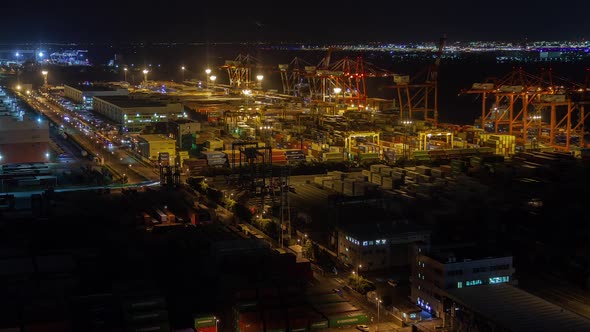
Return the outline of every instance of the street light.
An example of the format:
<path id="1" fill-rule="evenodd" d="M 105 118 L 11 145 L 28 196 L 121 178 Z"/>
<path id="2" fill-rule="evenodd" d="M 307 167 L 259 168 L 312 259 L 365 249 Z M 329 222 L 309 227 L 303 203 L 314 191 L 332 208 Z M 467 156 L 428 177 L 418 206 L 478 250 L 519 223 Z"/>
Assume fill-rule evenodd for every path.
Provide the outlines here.
<path id="1" fill-rule="evenodd" d="M 262 88 L 262 81 L 264 77 L 262 74 L 260 74 L 256 76 L 256 78 L 258 82 L 258 86 L 261 90 Z"/>
<path id="2" fill-rule="evenodd" d="M 144 69 L 143 71 L 145 84 L 147 85 L 148 80 L 147 75 L 149 71 L 147 70 L 149 69 Z"/>
<path id="3" fill-rule="evenodd" d="M 47 88 L 47 83 L 48 85 L 47 80 L 48 82 L 47 76 L 48 78 L 48 71 L 46 70 L 44 70 L 41 72 L 44 77 L 44 87 Z"/>
<path id="4" fill-rule="evenodd" d="M 214 88 L 214 82 L 215 84 L 216 77 L 215 75 L 211 75 L 209 78 L 211 82 L 211 84 Z"/>
<path id="5" fill-rule="evenodd" d="M 218 327 L 219 319 L 218 319 L 215 317 L 214 316 L 215 320 L 216 328 L 215 332 L 218 332 Z"/>
<path id="6" fill-rule="evenodd" d="M 182 81 L 180 82 L 184 82 L 184 78 L 185 66 L 182 66 L 181 68 L 182 76 Z"/>
<path id="7" fill-rule="evenodd" d="M 377 297 L 375 297 L 375 299 L 377 303 L 377 315 L 378 313 L 377 322 L 376 331 L 378 332 L 379 330 L 380 314 L 380 306 L 381 300 Z"/>
<path id="8" fill-rule="evenodd" d="M 124 69 L 123 67 L 124 75 L 124 81 L 127 82 L 127 73 L 128 69 L 126 66 Z"/>
<path id="9" fill-rule="evenodd" d="M 205 70 L 206 74 L 206 89 L 208 89 L 209 79 L 210 79 L 209 75 L 211 74 L 211 69 L 208 68 Z"/>

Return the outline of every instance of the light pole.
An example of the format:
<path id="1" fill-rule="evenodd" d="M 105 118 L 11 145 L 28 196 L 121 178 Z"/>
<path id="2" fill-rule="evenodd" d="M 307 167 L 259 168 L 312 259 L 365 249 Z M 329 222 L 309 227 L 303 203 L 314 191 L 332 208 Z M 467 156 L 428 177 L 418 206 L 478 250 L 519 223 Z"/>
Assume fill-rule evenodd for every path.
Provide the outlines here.
<path id="1" fill-rule="evenodd" d="M 186 69 L 185 66 L 182 66 L 181 69 L 182 74 L 182 78 L 181 83 L 184 82 L 184 78 L 185 70 Z"/>
<path id="2" fill-rule="evenodd" d="M 218 327 L 219 319 L 218 319 L 215 317 L 216 330 L 214 331 L 218 332 Z"/>
<path id="3" fill-rule="evenodd" d="M 47 89 L 48 83 L 48 71 L 46 70 L 44 70 L 41 72 L 44 78 L 44 88 Z"/>
<path id="4" fill-rule="evenodd" d="M 124 81 L 127 82 L 127 73 L 128 69 L 126 66 L 124 69 L 123 67 L 124 75 Z"/>
<path id="5" fill-rule="evenodd" d="M 144 69 L 143 71 L 145 84 L 147 86 L 148 79 L 147 77 L 148 71 L 149 73 L 148 69 Z"/>
<path id="6" fill-rule="evenodd" d="M 209 81 L 210 77 L 209 76 L 211 73 L 211 69 L 208 68 L 205 70 L 206 74 L 206 89 L 208 89 L 209 85 Z"/>
<path id="7" fill-rule="evenodd" d="M 260 74 L 256 76 L 256 78 L 258 82 L 258 88 L 262 90 L 262 81 L 264 77 L 262 74 Z"/>
<path id="8" fill-rule="evenodd" d="M 378 332 L 379 330 L 380 314 L 380 305 L 381 301 L 377 296 L 375 299 L 377 303 L 377 313 L 378 315 L 377 320 L 376 331 Z"/>
<path id="9" fill-rule="evenodd" d="M 215 75 L 211 75 L 209 78 L 211 82 L 212 87 L 214 88 L 214 84 L 216 79 L 216 76 Z"/>
<path id="10" fill-rule="evenodd" d="M 341 93 L 342 89 L 340 87 L 336 87 L 333 89 L 335 96 L 336 94 L 336 102 L 338 102 L 338 98 L 340 93 Z"/>

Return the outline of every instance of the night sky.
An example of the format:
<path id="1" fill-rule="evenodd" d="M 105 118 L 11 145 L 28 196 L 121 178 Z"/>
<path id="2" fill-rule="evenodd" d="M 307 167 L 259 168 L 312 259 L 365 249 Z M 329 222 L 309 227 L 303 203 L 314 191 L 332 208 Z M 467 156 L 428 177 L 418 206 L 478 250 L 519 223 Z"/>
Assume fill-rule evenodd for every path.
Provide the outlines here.
<path id="1" fill-rule="evenodd" d="M 335 41 L 390 41 L 394 42 L 434 40 L 446 32 L 451 40 L 534 40 L 557 39 L 578 40 L 590 37 L 590 1 L 577 0 L 548 2 L 524 0 L 515 2 L 466 0 L 450 1 L 308 1 L 239 1 L 193 1 L 182 3 L 171 1 L 145 2 L 84 1 L 70 2 L 33 0 L 29 1 L 3 1 L 0 7 L 0 42 L 100 42 L 109 41 L 116 42 L 139 41 L 151 42 L 250 41 L 287 41 L 310 42 Z"/>

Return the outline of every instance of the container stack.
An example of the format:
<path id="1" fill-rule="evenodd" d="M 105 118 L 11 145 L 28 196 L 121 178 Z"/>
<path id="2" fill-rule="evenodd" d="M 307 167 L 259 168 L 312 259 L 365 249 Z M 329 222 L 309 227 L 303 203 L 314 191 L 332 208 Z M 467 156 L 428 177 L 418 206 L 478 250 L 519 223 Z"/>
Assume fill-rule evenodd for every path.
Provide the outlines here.
<path id="1" fill-rule="evenodd" d="M 193 316 L 194 326 L 193 326 L 196 331 L 197 332 L 216 332 L 217 326 L 216 322 L 218 318 L 214 315 L 208 314 L 202 315 L 204 314 L 201 314 Z"/>
<path id="2" fill-rule="evenodd" d="M 177 159 L 176 159 L 179 165 L 183 165 L 184 160 L 189 159 L 189 155 L 188 151 L 182 151 L 182 150 L 177 152 Z"/>
<path id="3" fill-rule="evenodd" d="M 465 161 L 457 159 L 455 159 L 451 161 L 451 170 L 453 175 L 456 175 L 464 173 L 467 171 L 467 164 Z"/>
<path id="4" fill-rule="evenodd" d="M 287 149 L 289 150 L 285 150 L 285 155 L 288 163 L 291 164 L 295 164 L 300 162 L 304 162 L 306 160 L 305 155 L 303 150 L 291 149 Z"/>
<path id="5" fill-rule="evenodd" d="M 227 157 L 225 153 L 220 151 L 205 151 L 201 153 L 205 156 L 205 158 L 208 166 L 213 167 L 223 167 L 227 162 Z"/>
<path id="6" fill-rule="evenodd" d="M 346 178 L 345 180 L 344 178 L 343 189 L 343 194 L 349 196 L 363 196 L 365 193 L 365 182 L 359 180 Z"/>
<path id="7" fill-rule="evenodd" d="M 430 156 L 428 151 L 424 150 L 414 150 L 412 153 L 413 159 L 417 161 L 428 161 L 430 160 Z"/>
<path id="8" fill-rule="evenodd" d="M 515 136 L 511 135 L 489 135 L 489 138 L 485 142 L 485 146 L 490 147 L 494 149 L 494 154 L 505 156 L 509 156 L 515 154 Z"/>
<path id="9" fill-rule="evenodd" d="M 343 153 L 339 152 L 324 152 L 322 155 L 322 161 L 329 162 L 342 162 L 344 159 L 344 157 Z"/>
<path id="10" fill-rule="evenodd" d="M 281 165 L 286 165 L 287 163 L 287 158 L 285 152 L 285 150 L 281 149 L 272 149 L 271 151 L 272 155 L 271 158 L 272 164 Z"/>
<path id="11" fill-rule="evenodd" d="M 394 187 L 394 182 L 392 177 L 390 176 L 383 176 L 381 185 L 382 189 L 387 190 L 392 190 Z"/>
<path id="12" fill-rule="evenodd" d="M 186 173 L 190 176 L 194 176 L 201 175 L 205 167 L 207 167 L 207 160 L 205 159 L 201 159 L 191 158 L 189 159 L 185 159 L 183 162 L 182 166 Z"/>
<path id="13" fill-rule="evenodd" d="M 140 330 L 151 331 L 170 331 L 168 314 L 166 302 L 163 297 L 155 296 L 157 297 L 138 297 L 124 301 L 124 316 L 127 328 L 134 331 Z"/>
<path id="14" fill-rule="evenodd" d="M 369 152 L 365 153 L 361 152 L 358 152 L 358 160 L 359 162 L 366 161 L 364 162 L 373 161 L 378 161 L 379 159 L 379 153 L 375 153 Z"/>
<path id="15" fill-rule="evenodd" d="M 319 177 L 314 177 L 314 183 L 319 186 L 322 187 L 324 187 L 324 181 L 333 181 L 333 178 L 330 176 L 317 176 Z"/>

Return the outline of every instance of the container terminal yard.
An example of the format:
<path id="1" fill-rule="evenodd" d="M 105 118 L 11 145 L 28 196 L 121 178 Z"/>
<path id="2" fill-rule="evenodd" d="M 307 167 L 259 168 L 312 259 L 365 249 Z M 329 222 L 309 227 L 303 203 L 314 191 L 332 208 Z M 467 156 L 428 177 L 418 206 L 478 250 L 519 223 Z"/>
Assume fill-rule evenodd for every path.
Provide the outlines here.
<path id="1" fill-rule="evenodd" d="M 50 241 L 40 241 L 33 251 L 26 240 L 6 239 L 0 269 L 8 284 L 2 291 L 19 299 L 18 305 L 6 307 L 12 318 L 0 320 L 0 328 L 43 326 L 62 331 L 219 331 L 263 332 L 327 330 L 352 331 L 420 331 L 590 329 L 590 293 L 582 289 L 588 284 L 587 250 L 579 247 L 588 226 L 580 222 L 589 150 L 585 106 L 590 103 L 588 80 L 578 85 L 546 72 L 536 75 L 517 69 L 496 80 L 483 79 L 457 93 L 480 96 L 481 116 L 471 126 L 439 123 L 437 78 L 445 38 L 441 39 L 435 58 L 421 73 L 399 74 L 380 69 L 360 57 L 339 59 L 331 48 L 316 66 L 296 58 L 289 63 L 266 66 L 250 55 L 242 55 L 206 72 L 203 80 L 150 81 L 150 70 L 121 66 L 124 82 L 51 83 L 52 66 L 42 71 L 42 87 L 21 81 L 4 88 L 18 100 L 6 102 L 6 117 L 15 117 L 19 108 L 26 108 L 50 123 L 43 148 L 52 151 L 41 155 L 37 149 L 11 156 L 20 142 L 0 141 L 2 216 L 22 223 L 3 222 L 3 226 L 23 233 L 33 224 L 35 240 L 51 233 L 75 249 L 59 249 Z M 55 167 L 57 150 L 71 159 L 74 170 L 82 165 L 99 168 L 103 180 L 69 187 L 51 169 Z M 392 99 L 371 98 L 368 81 L 378 81 L 391 91 Z M 127 83 L 128 71 L 134 70 L 144 78 L 138 86 Z M 96 234 L 110 238 L 114 248 L 91 242 Z M 281 89 L 268 88 L 268 75 L 280 75 Z M 42 297 L 46 306 L 26 305 L 28 297 Z M 570 246 L 561 246 L 555 238 L 571 238 Z M 85 209 L 79 203 L 92 198 L 93 206 Z M 78 232 L 75 240 L 65 235 L 73 228 Z M 37 290 L 25 295 L 14 290 L 29 288 Z M 564 227 L 546 228 L 557 219 Z M 78 223 L 81 215 L 88 229 Z M 58 168 L 65 173 L 69 163 Z"/>

